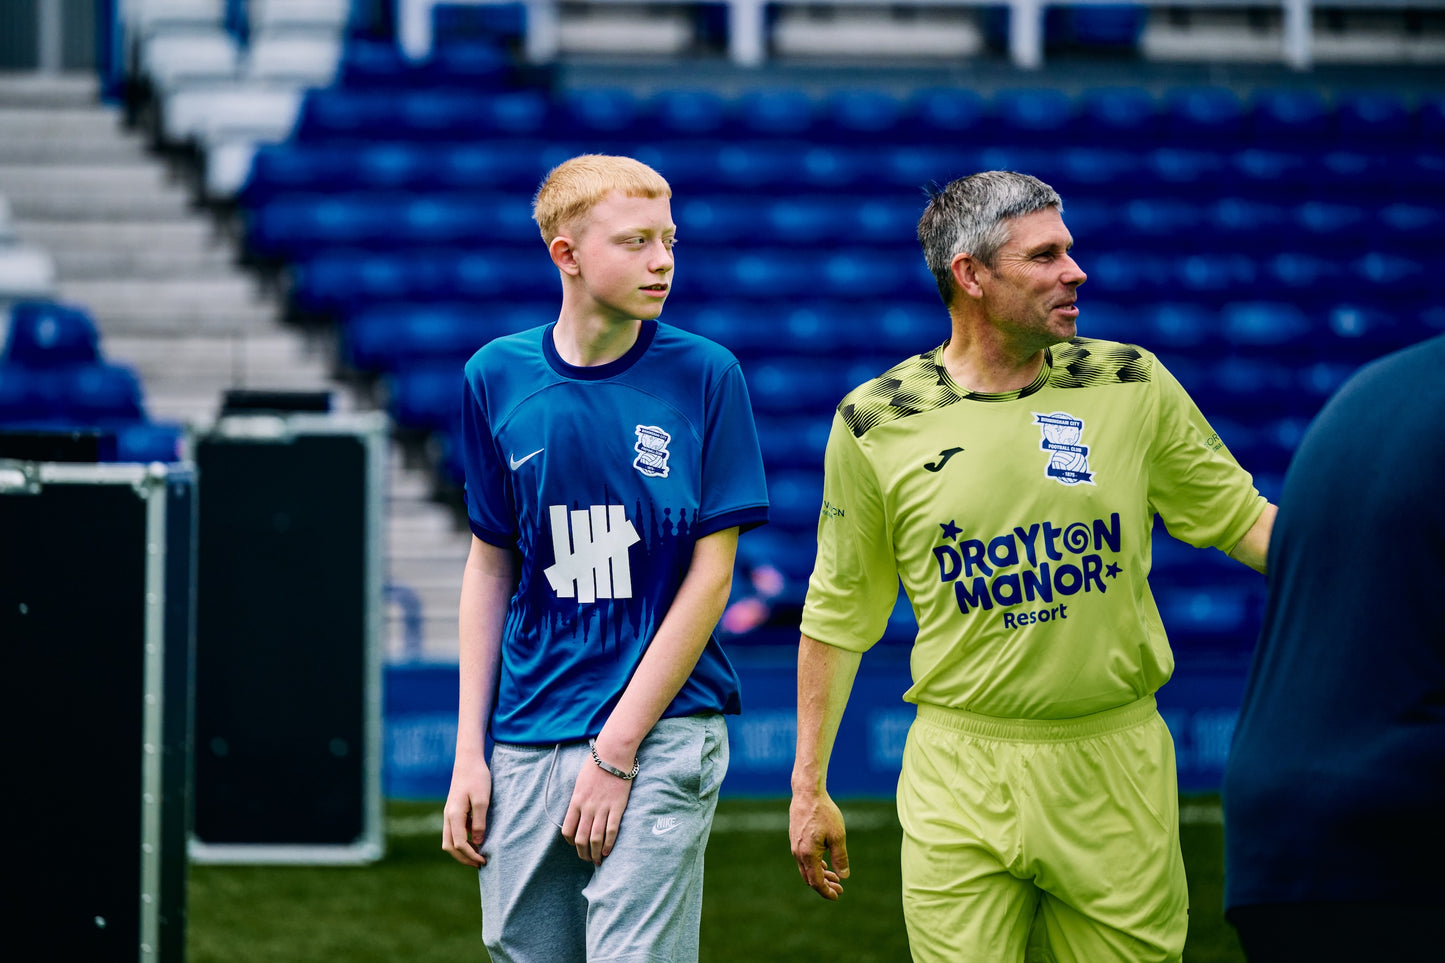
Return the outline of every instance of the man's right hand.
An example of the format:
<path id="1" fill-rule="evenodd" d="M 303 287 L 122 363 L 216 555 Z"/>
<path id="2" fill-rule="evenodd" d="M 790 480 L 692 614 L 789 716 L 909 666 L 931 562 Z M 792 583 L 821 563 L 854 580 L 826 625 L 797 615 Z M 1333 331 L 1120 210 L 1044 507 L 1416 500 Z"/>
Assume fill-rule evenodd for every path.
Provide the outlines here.
<path id="1" fill-rule="evenodd" d="M 486 863 L 486 858 L 481 852 L 481 846 L 485 839 L 486 823 L 492 786 L 490 772 L 485 762 L 478 760 L 465 766 L 459 758 L 454 769 L 451 785 L 444 809 L 443 840 L 442 849 L 459 862 L 477 869 Z"/>
<path id="2" fill-rule="evenodd" d="M 803 881 L 825 899 L 837 901 L 843 892 L 842 880 L 848 878 L 849 872 L 845 827 L 841 812 L 826 792 L 795 793 L 790 806 L 790 838 L 793 854 Z M 825 853 L 829 854 L 834 868 L 829 868 L 824 858 Z"/>

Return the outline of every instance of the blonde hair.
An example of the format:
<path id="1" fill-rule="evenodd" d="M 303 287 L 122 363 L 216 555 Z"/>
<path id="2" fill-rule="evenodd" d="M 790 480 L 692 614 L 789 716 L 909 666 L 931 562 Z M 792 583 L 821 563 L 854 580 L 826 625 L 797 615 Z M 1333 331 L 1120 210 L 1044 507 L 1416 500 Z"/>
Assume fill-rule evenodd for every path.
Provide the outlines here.
<path id="1" fill-rule="evenodd" d="M 626 196 L 646 198 L 671 197 L 671 188 L 665 179 L 648 165 L 629 157 L 597 154 L 587 154 L 571 158 L 550 171 L 535 195 L 533 203 L 533 218 L 539 226 L 543 240 L 549 244 L 566 226 L 579 222 L 609 193 L 616 191 Z"/>

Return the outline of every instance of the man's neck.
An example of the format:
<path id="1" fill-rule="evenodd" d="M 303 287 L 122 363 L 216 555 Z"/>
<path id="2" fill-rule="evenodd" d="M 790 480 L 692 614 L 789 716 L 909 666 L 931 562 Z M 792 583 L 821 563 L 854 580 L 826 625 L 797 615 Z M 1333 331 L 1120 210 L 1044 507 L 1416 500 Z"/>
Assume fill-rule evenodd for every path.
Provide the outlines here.
<path id="1" fill-rule="evenodd" d="M 1045 348 L 1035 344 L 1023 345 L 1011 344 L 999 338 L 970 334 L 968 328 L 956 323 L 953 328 L 953 336 L 942 351 L 942 361 L 949 375 L 959 387 L 974 393 L 1004 393 L 1024 389 L 1037 378 L 1044 362 Z"/>
<path id="2" fill-rule="evenodd" d="M 641 328 L 641 322 L 637 320 L 612 321 L 595 317 L 577 318 L 571 317 L 564 312 L 559 318 L 553 333 L 553 341 L 560 357 L 569 364 L 578 367 L 594 367 L 617 360 L 627 353 L 637 341 Z"/>

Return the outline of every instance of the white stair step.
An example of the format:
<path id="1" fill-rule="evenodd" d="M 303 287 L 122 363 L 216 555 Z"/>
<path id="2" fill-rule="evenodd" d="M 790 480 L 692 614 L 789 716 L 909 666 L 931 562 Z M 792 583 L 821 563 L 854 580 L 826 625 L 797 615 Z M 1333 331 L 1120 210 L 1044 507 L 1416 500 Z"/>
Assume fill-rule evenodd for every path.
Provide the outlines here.
<path id="1" fill-rule="evenodd" d="M 128 251 L 140 248 L 152 251 L 180 254 L 189 252 L 222 253 L 234 262 L 235 252 L 206 220 L 198 218 L 154 223 L 132 223 L 109 221 L 66 220 L 58 221 L 17 219 L 15 226 L 18 236 L 56 251 L 63 249 L 74 252 L 97 252 Z"/>

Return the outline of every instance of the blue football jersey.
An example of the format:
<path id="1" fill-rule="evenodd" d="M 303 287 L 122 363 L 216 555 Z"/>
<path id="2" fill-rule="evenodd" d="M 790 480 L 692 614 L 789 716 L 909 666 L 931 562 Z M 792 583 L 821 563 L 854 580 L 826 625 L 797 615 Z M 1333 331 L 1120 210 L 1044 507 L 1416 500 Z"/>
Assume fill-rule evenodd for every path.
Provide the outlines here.
<path id="1" fill-rule="evenodd" d="M 506 743 L 545 744 L 594 737 L 601 730 L 665 615 L 689 567 L 696 539 L 733 526 L 746 530 L 766 522 L 768 507 L 762 459 L 745 383 L 738 362 L 725 347 L 656 321 L 643 321 L 637 342 L 621 359 L 596 367 L 576 367 L 565 362 L 554 348 L 552 324 L 497 339 L 481 348 L 466 364 L 463 443 L 468 517 L 473 534 L 492 545 L 516 549 L 519 575 L 503 632 L 499 686 L 491 726 L 492 738 Z M 739 711 L 738 677 L 714 635 L 690 677 L 663 716 Z"/>

